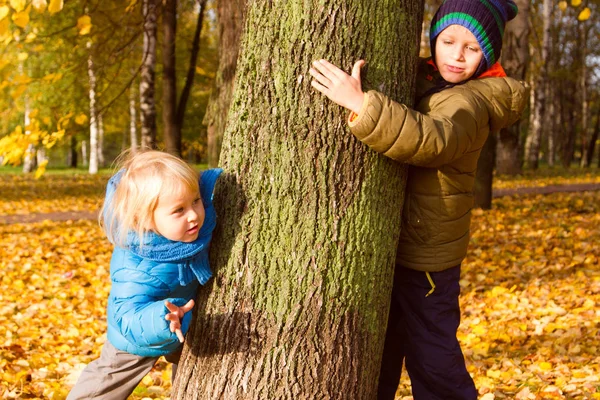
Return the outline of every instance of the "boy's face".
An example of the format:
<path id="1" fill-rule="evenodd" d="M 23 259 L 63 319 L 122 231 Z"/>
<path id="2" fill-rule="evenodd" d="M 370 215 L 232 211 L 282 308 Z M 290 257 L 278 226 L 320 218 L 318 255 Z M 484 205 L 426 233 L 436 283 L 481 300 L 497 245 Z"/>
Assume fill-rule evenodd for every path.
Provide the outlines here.
<path id="1" fill-rule="evenodd" d="M 182 193 L 169 193 L 161 194 L 156 208 L 153 213 L 153 225 L 152 230 L 170 240 L 189 243 L 197 239 L 199 231 L 205 219 L 205 212 L 199 192 L 182 191 Z"/>
<path id="2" fill-rule="evenodd" d="M 460 25 L 450 25 L 437 36 L 435 46 L 435 63 L 444 79 L 448 82 L 453 83 L 458 83 L 466 80 L 472 77 L 478 68 L 483 56 L 483 53 L 474 35 L 466 28 Z"/>

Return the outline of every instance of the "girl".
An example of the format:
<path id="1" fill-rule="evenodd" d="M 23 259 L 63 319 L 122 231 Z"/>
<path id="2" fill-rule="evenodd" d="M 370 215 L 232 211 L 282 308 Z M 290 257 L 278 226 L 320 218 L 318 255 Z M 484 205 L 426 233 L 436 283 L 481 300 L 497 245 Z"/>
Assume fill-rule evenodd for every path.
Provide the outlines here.
<path id="1" fill-rule="evenodd" d="M 365 61 L 357 61 L 350 75 L 324 60 L 315 61 L 309 73 L 313 76 L 312 86 L 331 100 L 351 111 L 348 123 L 352 133 L 372 149 L 398 161 L 409 164 L 401 233 L 397 253 L 392 296 L 378 391 L 378 399 L 394 399 L 404 361 L 410 377 L 415 400 L 458 399 L 477 399 L 477 393 L 473 381 L 466 368 L 464 359 L 456 334 L 460 322 L 459 295 L 460 265 L 466 254 L 469 237 L 470 214 L 473 203 L 472 194 L 479 155 L 488 136 L 517 121 L 526 103 L 528 91 L 522 84 L 508 77 L 497 62 L 500 56 L 505 23 L 515 17 L 518 7 L 510 0 L 446 0 L 440 7 L 432 20 L 430 34 L 432 59 L 421 61 L 417 82 L 417 98 L 415 110 L 396 102 L 376 91 L 362 92 L 360 70 Z"/>
<path id="2" fill-rule="evenodd" d="M 100 218 L 107 237 L 115 246 L 111 260 L 110 273 L 112 285 L 107 308 L 108 324 L 107 340 L 102 348 L 100 357 L 85 368 L 66 399 L 126 399 L 162 355 L 173 364 L 174 378 L 183 340 L 189 326 L 198 284 L 205 284 L 211 276 L 208 258 L 208 248 L 217 217 L 212 202 L 212 193 L 221 169 L 206 170 L 198 180 L 198 173 L 177 157 L 158 151 L 147 151 L 127 156 L 121 170 L 110 179 Z"/>

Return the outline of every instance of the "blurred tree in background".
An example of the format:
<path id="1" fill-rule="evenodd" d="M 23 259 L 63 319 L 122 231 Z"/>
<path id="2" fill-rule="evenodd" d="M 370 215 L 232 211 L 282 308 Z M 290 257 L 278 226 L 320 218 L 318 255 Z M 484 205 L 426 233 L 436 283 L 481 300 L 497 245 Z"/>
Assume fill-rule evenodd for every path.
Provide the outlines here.
<path id="1" fill-rule="evenodd" d="M 98 144 L 98 153 L 94 155 L 100 164 L 109 164 L 121 150 L 130 147 L 132 127 L 140 134 L 142 123 L 138 118 L 144 114 L 146 101 L 140 101 L 140 79 L 148 58 L 144 50 L 144 15 L 141 10 L 148 2 L 140 0 L 90 1 L 0 0 L 0 114 L 0 155 L 3 163 L 17 165 L 31 163 L 44 169 L 45 165 L 62 166 L 88 165 L 92 157 L 90 142 L 95 139 Z M 163 90 L 164 63 L 160 63 L 165 47 L 163 29 L 154 30 L 157 55 L 154 62 L 155 80 L 153 85 L 155 108 L 146 117 L 156 122 L 156 139 L 153 147 L 166 148 L 162 115 L 165 104 L 182 104 L 186 107 L 176 115 L 180 130 L 179 151 L 188 161 L 199 162 L 205 156 L 206 134 L 202 122 L 217 66 L 216 22 L 212 3 L 179 0 L 171 2 L 171 13 L 175 13 L 177 24 L 171 49 L 173 53 L 168 77 L 173 79 L 175 93 L 180 94 L 187 90 L 188 99 L 184 102 L 175 95 L 166 103 Z M 155 21 L 157 26 L 162 26 L 165 9 L 162 2 L 156 2 Z M 93 101 L 91 91 L 92 75 L 95 82 Z M 133 114 L 129 104 L 136 104 Z M 191 57 L 194 49 L 198 57 Z M 89 137 L 95 130 L 97 137 Z M 136 135 L 136 143 L 143 143 Z"/>

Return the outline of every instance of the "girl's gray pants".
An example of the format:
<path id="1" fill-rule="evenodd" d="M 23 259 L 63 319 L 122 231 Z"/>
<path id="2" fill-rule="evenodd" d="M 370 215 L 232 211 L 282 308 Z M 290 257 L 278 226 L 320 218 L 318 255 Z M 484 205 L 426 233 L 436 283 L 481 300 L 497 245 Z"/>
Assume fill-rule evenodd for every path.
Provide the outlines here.
<path id="1" fill-rule="evenodd" d="M 100 400 L 126 400 L 140 382 L 150 371 L 160 357 L 144 357 L 131 354 L 117 349 L 106 340 L 101 351 L 100 357 L 87 365 L 68 395 L 67 400 L 93 399 Z M 172 375 L 172 380 L 174 379 L 180 352 L 178 351 L 165 357 L 169 362 L 173 362 Z"/>

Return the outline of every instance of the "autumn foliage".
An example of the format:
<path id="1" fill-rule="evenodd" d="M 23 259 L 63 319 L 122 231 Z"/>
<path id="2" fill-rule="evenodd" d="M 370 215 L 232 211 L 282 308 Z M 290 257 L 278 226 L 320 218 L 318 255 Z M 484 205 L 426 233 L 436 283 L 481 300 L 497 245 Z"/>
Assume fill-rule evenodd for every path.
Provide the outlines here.
<path id="1" fill-rule="evenodd" d="M 467 364 L 483 399 L 600 399 L 600 245 L 600 191 L 585 192 L 503 197 L 495 200 L 491 211 L 475 211 L 472 224 L 472 240 L 468 258 L 463 263 L 462 298 L 463 318 L 459 334 L 467 359 Z M 5 221 L 6 216 L 95 210 L 100 206 L 107 175 L 45 175 L 39 180 L 24 175 L 0 174 L 1 197 L 0 208 L 0 268 L 2 272 L 0 287 L 0 398 L 63 399 L 83 366 L 98 356 L 106 331 L 105 307 L 110 284 L 108 267 L 111 249 L 95 220 L 52 221 L 53 214 L 39 215 L 39 222 L 22 223 Z M 170 366 L 162 359 L 130 398 L 168 398 L 170 389 Z M 499 181 L 501 187 L 577 182 L 600 182 L 598 175 L 589 174 L 573 178 L 558 177 Z M 411 395 L 408 378 L 403 375 L 398 398 Z"/>

